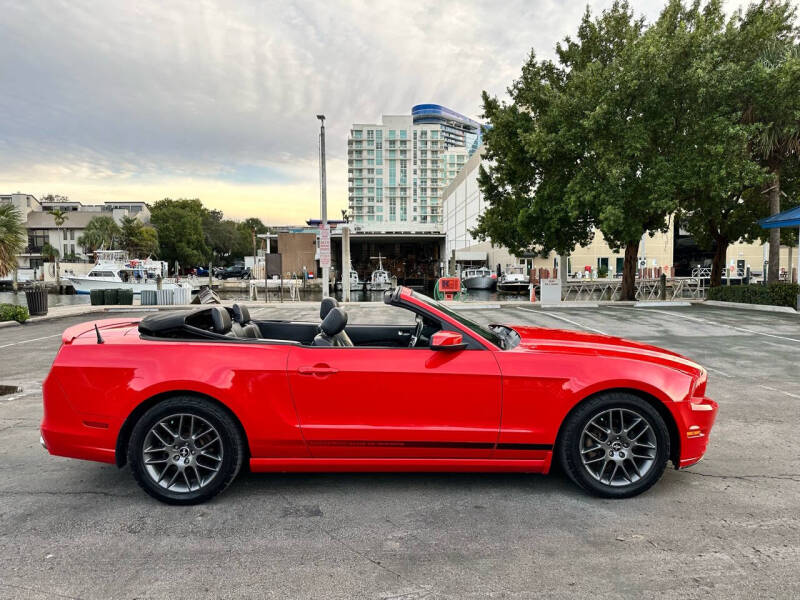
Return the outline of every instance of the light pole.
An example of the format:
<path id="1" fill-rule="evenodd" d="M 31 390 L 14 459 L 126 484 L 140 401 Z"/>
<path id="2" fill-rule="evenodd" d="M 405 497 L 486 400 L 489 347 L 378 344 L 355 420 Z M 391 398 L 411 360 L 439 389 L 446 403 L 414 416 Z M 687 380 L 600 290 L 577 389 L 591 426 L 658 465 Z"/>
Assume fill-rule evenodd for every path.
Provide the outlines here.
<path id="1" fill-rule="evenodd" d="M 320 114 L 316 116 L 320 121 L 320 174 L 321 196 L 321 212 L 322 230 L 320 233 L 320 239 L 326 238 L 329 244 L 327 213 L 326 180 L 325 136 L 324 115 Z M 322 298 L 329 296 L 329 291 L 330 247 L 326 248 L 327 256 L 323 256 L 323 249 L 321 243 L 320 250 L 320 260 L 322 268 Z"/>

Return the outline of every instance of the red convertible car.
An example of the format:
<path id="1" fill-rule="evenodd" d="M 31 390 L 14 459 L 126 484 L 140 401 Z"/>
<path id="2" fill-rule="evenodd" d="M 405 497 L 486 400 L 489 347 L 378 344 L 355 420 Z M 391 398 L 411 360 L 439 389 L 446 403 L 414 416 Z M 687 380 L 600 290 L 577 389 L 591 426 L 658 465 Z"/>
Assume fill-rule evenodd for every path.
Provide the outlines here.
<path id="1" fill-rule="evenodd" d="M 615 498 L 630 497 L 649 489 L 661 476 L 669 460 L 679 469 L 702 459 L 718 405 L 706 397 L 706 370 L 680 355 L 651 346 L 602 335 L 510 325 L 481 326 L 446 306 L 401 286 L 386 293 L 385 303 L 414 314 L 407 325 L 349 325 L 346 312 L 331 299 L 322 300 L 321 323 L 250 319 L 246 306 L 204 307 L 189 311 L 158 312 L 141 319 L 110 319 L 69 327 L 44 385 L 44 416 L 41 426 L 42 444 L 51 454 L 130 466 L 136 480 L 147 493 L 167 503 L 190 504 L 208 500 L 226 488 L 245 465 L 252 471 L 480 471 L 548 472 L 555 458 L 574 482 L 595 495 Z"/>

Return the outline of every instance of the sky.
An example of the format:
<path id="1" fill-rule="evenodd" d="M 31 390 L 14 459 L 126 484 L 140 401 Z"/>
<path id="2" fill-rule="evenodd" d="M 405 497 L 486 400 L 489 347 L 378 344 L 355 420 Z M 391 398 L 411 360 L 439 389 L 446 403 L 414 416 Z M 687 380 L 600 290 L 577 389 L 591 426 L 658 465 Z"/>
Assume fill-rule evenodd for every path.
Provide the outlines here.
<path id="1" fill-rule="evenodd" d="M 574 33 L 587 3 L 564 0 L 399 0 L 162 1 L 0 0 L 0 193 L 62 194 L 86 204 L 117 200 L 153 202 L 161 198 L 196 197 L 234 220 L 255 216 L 272 225 L 301 223 L 319 215 L 318 113 L 326 114 L 329 218 L 336 218 L 347 205 L 346 139 L 352 123 L 378 122 L 382 114 L 409 114 L 413 104 L 435 102 L 478 119 L 482 90 L 503 97 L 532 48 L 539 57 L 552 57 L 556 42 Z M 653 20 L 663 5 L 663 0 L 632 0 L 636 13 Z M 612 0 L 588 2 L 593 13 L 608 7 Z"/>

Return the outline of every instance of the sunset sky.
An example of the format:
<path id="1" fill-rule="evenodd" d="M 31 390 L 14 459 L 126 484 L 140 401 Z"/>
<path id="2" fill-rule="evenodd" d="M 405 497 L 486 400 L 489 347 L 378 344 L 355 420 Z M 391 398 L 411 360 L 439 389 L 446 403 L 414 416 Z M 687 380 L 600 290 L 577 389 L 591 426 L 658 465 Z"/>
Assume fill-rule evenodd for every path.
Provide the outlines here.
<path id="1" fill-rule="evenodd" d="M 437 102 L 477 119 L 482 89 L 502 96 L 533 46 L 539 56 L 552 56 L 556 41 L 575 31 L 586 3 L 548 0 L 484 1 L 285 1 L 267 2 L 162 1 L 110 2 L 0 0 L 0 193 L 64 194 L 87 204 L 120 199 L 152 202 L 163 197 L 198 197 L 230 218 L 260 217 L 268 224 L 298 223 L 319 215 L 317 113 L 327 114 L 329 216 L 334 219 L 346 205 L 346 138 L 352 122 L 376 122 L 382 114 L 408 114 L 415 103 Z M 663 1 L 632 2 L 639 13 L 655 19 Z M 592 1 L 592 12 L 609 6 L 611 1 Z"/>

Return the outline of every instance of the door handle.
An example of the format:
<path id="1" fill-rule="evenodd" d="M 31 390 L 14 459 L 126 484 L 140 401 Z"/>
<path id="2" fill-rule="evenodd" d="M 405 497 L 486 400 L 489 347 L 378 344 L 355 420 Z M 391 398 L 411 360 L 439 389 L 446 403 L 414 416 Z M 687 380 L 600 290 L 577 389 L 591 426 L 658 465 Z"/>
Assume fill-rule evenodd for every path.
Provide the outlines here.
<path id="1" fill-rule="evenodd" d="M 298 367 L 297 372 L 302 375 L 330 375 L 338 373 L 338 369 L 325 365 L 316 365 L 314 366 L 304 366 Z"/>

